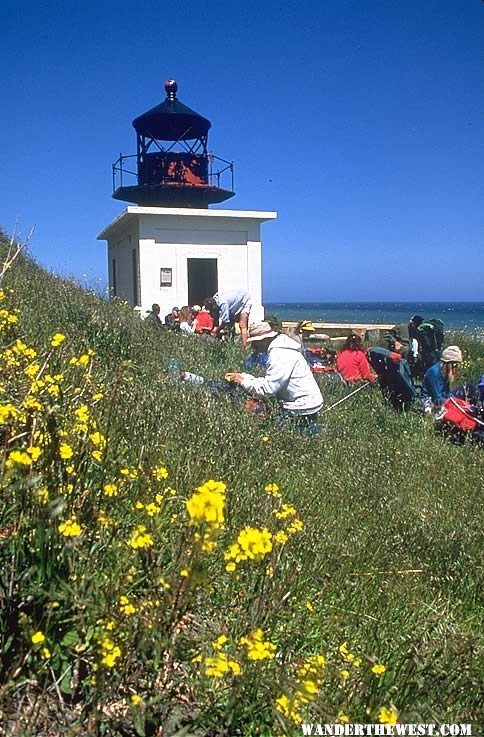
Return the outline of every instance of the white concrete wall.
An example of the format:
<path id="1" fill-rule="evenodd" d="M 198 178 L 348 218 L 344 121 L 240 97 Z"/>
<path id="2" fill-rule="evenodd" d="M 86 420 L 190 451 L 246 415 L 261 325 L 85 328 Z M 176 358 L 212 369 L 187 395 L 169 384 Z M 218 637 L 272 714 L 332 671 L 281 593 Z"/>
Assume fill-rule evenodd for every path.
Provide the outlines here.
<path id="1" fill-rule="evenodd" d="M 134 307 L 134 296 L 132 262 L 132 251 L 135 247 L 137 251 L 138 270 L 139 268 L 139 234 L 138 223 L 134 222 L 128 229 L 113 233 L 113 237 L 108 240 L 108 265 L 109 287 L 111 297 L 115 296 L 119 298 L 127 301 Z M 114 294 L 113 258 L 116 263 L 116 294 Z M 140 287 L 140 279 L 138 273 L 138 301 L 142 299 Z"/>
<path id="2" fill-rule="evenodd" d="M 142 308 L 148 310 L 153 302 L 159 303 L 163 315 L 168 313 L 174 305 L 180 306 L 188 304 L 188 281 L 187 258 L 217 258 L 219 292 L 242 289 L 250 293 L 256 305 L 261 305 L 262 294 L 260 224 L 247 220 L 243 221 L 227 218 L 165 217 L 161 215 L 140 215 L 140 270 L 142 286 Z M 160 287 L 160 268 L 171 268 L 173 272 L 173 287 Z M 260 317 L 260 309 L 256 308 L 256 318 Z"/>

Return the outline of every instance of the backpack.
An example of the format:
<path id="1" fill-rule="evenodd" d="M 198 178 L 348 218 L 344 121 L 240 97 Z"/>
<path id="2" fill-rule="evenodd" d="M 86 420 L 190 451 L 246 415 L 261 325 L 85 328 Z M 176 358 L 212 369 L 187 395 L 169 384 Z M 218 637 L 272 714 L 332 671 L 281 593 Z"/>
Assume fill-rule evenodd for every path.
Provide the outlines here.
<path id="1" fill-rule="evenodd" d="M 368 350 L 368 357 L 370 364 L 378 376 L 379 385 L 384 395 L 396 410 L 408 410 L 413 401 L 417 399 L 417 393 L 412 378 L 408 362 L 399 355 L 384 348 L 375 347 Z"/>
<path id="2" fill-rule="evenodd" d="M 440 359 L 444 335 L 444 326 L 442 321 L 436 318 L 423 322 L 417 329 L 417 338 L 419 346 L 420 361 L 421 361 L 423 373 Z"/>
<path id="3" fill-rule="evenodd" d="M 436 416 L 436 420 L 448 423 L 458 429 L 467 432 L 474 432 L 478 427 L 478 423 L 473 416 L 475 409 L 472 405 L 462 399 L 454 397 L 449 397 L 444 403 Z"/>

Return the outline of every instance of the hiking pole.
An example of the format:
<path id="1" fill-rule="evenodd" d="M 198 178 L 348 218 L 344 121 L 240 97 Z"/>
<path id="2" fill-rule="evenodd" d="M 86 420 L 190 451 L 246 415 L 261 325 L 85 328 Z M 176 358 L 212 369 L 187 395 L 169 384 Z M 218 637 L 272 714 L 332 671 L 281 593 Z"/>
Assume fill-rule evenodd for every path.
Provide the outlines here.
<path id="1" fill-rule="evenodd" d="M 321 412 L 321 416 L 322 415 L 334 408 L 338 405 L 345 401 L 360 391 L 364 388 L 370 385 L 371 383 L 372 382 L 368 381 L 353 391 L 349 394 L 339 400 L 332 405 Z"/>

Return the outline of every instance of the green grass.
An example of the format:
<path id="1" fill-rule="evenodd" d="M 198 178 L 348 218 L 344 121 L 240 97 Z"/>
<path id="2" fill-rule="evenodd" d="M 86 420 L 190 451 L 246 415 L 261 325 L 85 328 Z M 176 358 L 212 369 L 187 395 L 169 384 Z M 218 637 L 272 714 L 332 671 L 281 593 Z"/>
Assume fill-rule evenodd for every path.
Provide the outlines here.
<path id="1" fill-rule="evenodd" d="M 5 724 L 19 734 L 84 734 L 86 724 L 94 735 L 155 734 L 161 723 L 167 735 L 263 735 L 301 733 L 273 707 L 280 694 L 295 695 L 298 669 L 306 657 L 322 654 L 326 659 L 325 673 L 314 677 L 318 692 L 301 710 L 304 720 L 334 722 L 342 711 L 354 722 L 375 721 L 382 706 L 394 708 L 400 722 L 473 722 L 477 730 L 484 720 L 483 610 L 483 448 L 452 445 L 434 432 L 431 422 L 417 414 L 395 414 L 373 386 L 324 416 L 324 432 L 312 440 L 258 419 L 226 401 L 213 399 L 200 387 L 172 383 L 161 376 L 170 356 L 178 357 L 184 368 L 214 379 L 243 366 L 243 352 L 234 345 L 209 345 L 200 339 L 155 332 L 122 304 L 108 303 L 22 258 L 6 275 L 7 304 L 20 310 L 19 321 L 0 334 L 3 351 L 19 336 L 48 362 L 49 374 L 62 373 L 59 397 L 42 394 L 42 409 L 24 422 L 23 434 L 8 426 L 3 435 L 4 462 L 13 448 L 27 448 L 35 429 L 44 428 L 42 456 L 29 468 L 3 469 L 0 550 L 0 634 L 1 638 L 0 707 Z M 279 485 L 284 503 L 293 504 L 305 527 L 274 554 L 239 566 L 239 578 L 225 571 L 223 553 L 245 525 L 276 530 L 273 512 L 281 502 L 263 490 L 271 482 Z M 211 554 L 201 552 L 187 517 L 185 501 L 207 479 L 221 480 L 227 485 L 226 528 L 217 533 L 218 548 Z M 216 655 L 210 643 L 221 634 L 228 636 L 227 652 L 240 663 L 242 675 L 210 678 L 192 657 Z M 135 508 L 136 501 L 151 502 L 150 469 L 165 465 L 178 496 L 164 500 L 155 518 Z M 108 442 L 100 463 L 92 459 L 90 437 L 72 432 L 72 416 L 83 401 Z M 277 648 L 275 659 L 247 661 L 238 640 L 258 627 Z M 100 665 L 102 636 L 110 618 L 117 623 L 112 633 L 123 653 L 112 669 Z M 14 374 L 5 369 L 2 403 L 20 403 L 28 387 L 18 365 Z M 484 371 L 484 346 L 463 336 L 454 337 L 465 351 L 469 376 Z M 122 493 L 110 499 L 102 495 L 103 484 L 119 480 L 121 467 L 139 467 L 139 478 L 123 482 Z M 145 524 L 155 540 L 151 548 L 135 552 L 126 544 L 136 524 Z M 71 478 L 57 452 L 65 431 L 74 450 L 75 477 Z M 95 353 L 89 380 L 68 362 L 90 347 Z M 84 533 L 71 541 L 58 533 L 59 522 L 75 515 Z M 44 659 L 30 637 L 38 630 L 45 634 L 52 657 Z M 327 407 L 345 392 L 322 380 L 321 385 Z M 123 594 L 136 604 L 136 614 L 122 617 L 118 603 Z M 357 668 L 338 651 L 343 642 L 362 664 Z M 61 347 L 50 349 L 51 336 L 58 331 L 67 336 Z M 97 521 L 101 510 L 116 523 L 104 530 Z M 35 492 L 46 485 L 50 503 L 38 504 Z M 373 663 L 383 663 L 387 671 L 379 678 L 370 671 Z M 164 593 L 155 582 L 161 573 L 172 587 Z M 89 400 L 102 384 L 103 400 Z M 129 702 L 134 692 L 144 701 L 136 706 Z M 187 579 L 179 575 L 182 567 L 192 568 Z"/>

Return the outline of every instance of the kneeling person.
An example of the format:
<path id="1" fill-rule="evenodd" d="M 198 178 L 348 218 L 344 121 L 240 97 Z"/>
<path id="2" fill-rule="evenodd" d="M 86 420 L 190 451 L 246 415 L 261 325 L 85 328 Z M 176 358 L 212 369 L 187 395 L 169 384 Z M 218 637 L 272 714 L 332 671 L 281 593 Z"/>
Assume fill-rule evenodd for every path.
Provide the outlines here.
<path id="1" fill-rule="evenodd" d="M 248 343 L 251 343 L 255 352 L 268 354 L 266 374 L 264 377 L 256 377 L 246 373 L 228 373 L 226 378 L 241 385 L 244 389 L 260 396 L 275 397 L 282 403 L 282 408 L 289 417 L 316 421 L 318 412 L 323 407 L 323 397 L 297 342 L 288 336 L 278 333 L 266 322 L 252 324 L 249 328 Z"/>
<path id="2" fill-rule="evenodd" d="M 428 413 L 432 411 L 433 406 L 441 406 L 448 397 L 452 394 L 450 386 L 454 380 L 456 375 L 458 365 L 462 362 L 462 352 L 458 346 L 448 346 L 442 353 L 440 360 L 429 368 L 424 375 L 421 397 L 424 403 L 425 409 Z"/>

